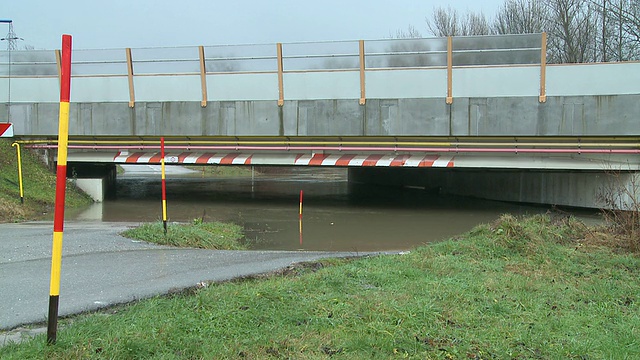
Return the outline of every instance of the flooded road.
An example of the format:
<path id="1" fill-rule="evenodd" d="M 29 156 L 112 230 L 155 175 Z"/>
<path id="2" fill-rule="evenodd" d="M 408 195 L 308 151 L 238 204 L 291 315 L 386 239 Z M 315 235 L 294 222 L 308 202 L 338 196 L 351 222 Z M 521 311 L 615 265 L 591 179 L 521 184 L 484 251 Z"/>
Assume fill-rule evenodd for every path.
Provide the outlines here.
<path id="1" fill-rule="evenodd" d="M 405 250 L 430 242 L 442 240 L 466 232 L 478 224 L 490 222 L 503 213 L 526 214 L 545 212 L 546 208 L 429 194 L 419 189 L 394 189 L 347 184 L 345 172 L 337 173 L 320 169 L 299 169 L 295 174 L 230 177 L 203 177 L 198 173 L 167 176 L 167 200 L 169 221 L 190 222 L 201 217 L 206 221 L 232 222 L 244 226 L 247 240 L 251 249 L 290 250 L 364 251 Z M 144 222 L 161 220 L 161 184 L 159 176 L 147 174 L 126 174 L 118 178 L 116 199 L 93 205 L 77 214 L 70 214 L 68 219 L 85 220 Z M 299 222 L 299 194 L 304 190 L 303 221 Z"/>

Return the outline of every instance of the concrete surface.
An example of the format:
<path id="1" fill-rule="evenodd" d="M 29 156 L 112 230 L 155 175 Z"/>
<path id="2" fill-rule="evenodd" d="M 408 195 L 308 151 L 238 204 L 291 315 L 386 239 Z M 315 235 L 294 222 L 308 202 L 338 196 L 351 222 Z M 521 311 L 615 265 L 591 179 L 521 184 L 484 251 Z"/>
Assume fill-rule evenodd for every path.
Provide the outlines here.
<path id="1" fill-rule="evenodd" d="M 230 280 L 234 278 L 273 271 L 297 262 L 312 261 L 328 257 L 344 257 L 358 254 L 348 253 L 277 251 L 219 251 L 192 249 L 180 249 L 134 241 L 117 235 L 123 230 L 137 224 L 84 222 L 65 224 L 59 314 L 65 316 L 127 302 L 194 286 L 201 282 Z M 0 224 L 0 330 L 14 329 L 21 325 L 45 322 L 48 308 L 52 237 L 53 229 L 51 222 L 36 222 L 17 224 Z M 10 339 L 19 339 L 27 330 L 19 329 L 12 333 Z M 0 345 L 9 337 L 0 334 Z"/>

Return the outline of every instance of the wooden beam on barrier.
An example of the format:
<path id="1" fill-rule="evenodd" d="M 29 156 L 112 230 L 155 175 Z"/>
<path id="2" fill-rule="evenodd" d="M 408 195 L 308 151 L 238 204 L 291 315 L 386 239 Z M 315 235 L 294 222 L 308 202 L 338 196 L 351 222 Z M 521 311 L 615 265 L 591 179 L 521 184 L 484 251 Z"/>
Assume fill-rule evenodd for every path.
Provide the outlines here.
<path id="1" fill-rule="evenodd" d="M 364 106 L 366 102 L 365 81 L 365 51 L 364 40 L 359 40 L 359 50 L 360 72 L 360 97 L 359 104 Z"/>
<path id="2" fill-rule="evenodd" d="M 283 62 L 282 43 L 277 43 L 277 55 L 278 77 L 278 91 L 279 93 L 278 106 L 283 106 L 284 104 L 284 100 L 283 77 Z"/>
<path id="3" fill-rule="evenodd" d="M 60 86 L 62 79 L 62 70 L 61 65 L 62 67 L 61 60 L 61 51 L 57 49 L 55 51 L 55 55 L 56 59 L 57 69 L 59 84 Z"/>
<path id="4" fill-rule="evenodd" d="M 540 77 L 540 90 L 539 103 L 546 103 L 546 72 L 547 58 L 546 60 L 547 54 L 547 33 L 543 31 L 542 35 L 541 46 L 541 54 Z"/>
<path id="5" fill-rule="evenodd" d="M 133 69 L 133 65 L 132 61 L 131 48 L 126 48 L 126 55 L 128 75 L 129 93 L 130 98 L 129 103 L 129 108 L 133 108 L 135 104 L 135 96 L 134 87 L 133 74 L 134 76 Z"/>
<path id="6" fill-rule="evenodd" d="M 447 37 L 447 89 L 446 104 L 453 104 L 452 89 L 452 67 L 453 63 L 452 58 L 453 54 L 452 45 L 452 36 Z"/>
<path id="7" fill-rule="evenodd" d="M 202 96 L 201 107 L 206 107 L 207 105 L 207 91 L 206 74 L 206 70 L 205 55 L 204 46 L 199 46 L 200 71 Z"/>

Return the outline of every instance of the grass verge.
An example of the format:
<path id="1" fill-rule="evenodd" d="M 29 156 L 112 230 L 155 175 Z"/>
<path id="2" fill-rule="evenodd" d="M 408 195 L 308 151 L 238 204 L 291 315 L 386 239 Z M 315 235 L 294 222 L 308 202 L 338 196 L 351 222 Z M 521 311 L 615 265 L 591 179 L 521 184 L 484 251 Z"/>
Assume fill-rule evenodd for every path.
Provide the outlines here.
<path id="1" fill-rule="evenodd" d="M 640 358 L 640 309 L 638 289 L 640 285 L 640 258 L 585 243 L 589 233 L 584 226 L 572 220 L 537 216 L 524 219 L 504 216 L 493 224 L 480 226 L 458 238 L 416 249 L 408 254 L 348 260 L 329 260 L 307 266 L 298 266 L 266 279 L 251 279 L 211 285 L 191 293 L 151 299 L 107 312 L 81 316 L 62 323 L 57 346 L 46 346 L 44 335 L 22 344 L 0 348 L 0 359 L 38 358 L 75 359 L 147 358 L 180 359 L 220 358 L 373 359 L 403 358 L 464 359 L 589 359 L 604 358 L 627 359 Z"/>
<path id="2" fill-rule="evenodd" d="M 134 228 L 124 231 L 122 235 L 129 238 L 150 242 L 163 245 L 168 245 L 180 247 L 187 247 L 207 249 L 226 250 L 242 250 L 247 248 L 239 241 L 243 236 L 242 228 L 238 225 L 218 222 L 207 222 L 195 221 L 191 224 L 169 224 L 165 236 L 162 222 L 146 223 Z"/>
<path id="3" fill-rule="evenodd" d="M 42 218 L 52 212 L 55 201 L 55 176 L 33 152 L 25 149 L 21 150 L 24 196 L 24 204 L 20 204 L 20 198 L 16 149 L 12 147 L 10 139 L 0 139 L 0 222 L 15 222 Z M 73 208 L 87 205 L 91 203 L 91 199 L 72 184 L 68 183 L 65 200 L 66 208 Z"/>

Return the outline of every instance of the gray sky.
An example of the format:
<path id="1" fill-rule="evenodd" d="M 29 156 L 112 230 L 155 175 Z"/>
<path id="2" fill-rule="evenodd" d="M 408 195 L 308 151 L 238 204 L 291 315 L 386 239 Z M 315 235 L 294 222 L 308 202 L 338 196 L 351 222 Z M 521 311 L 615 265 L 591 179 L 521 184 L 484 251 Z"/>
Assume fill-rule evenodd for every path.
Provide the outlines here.
<path id="1" fill-rule="evenodd" d="M 391 1 L 387 0 L 350 1 L 330 0 L 313 1 L 293 0 L 230 0 L 224 1 L 208 0 L 60 0 L 0 0 L 0 19 L 13 19 L 15 34 L 24 39 L 19 46 L 27 44 L 39 49 L 59 49 L 62 33 L 72 34 L 75 49 L 235 44 L 335 40 L 377 39 L 386 37 L 400 29 L 405 29 L 411 24 L 427 36 L 425 21 L 435 7 L 450 5 L 463 13 L 467 10 L 482 11 L 491 17 L 504 0 L 475 1 L 471 0 L 452 0 L 447 2 L 434 0 Z M 0 35 L 4 36 L 8 31 L 7 24 L 0 24 Z"/>

